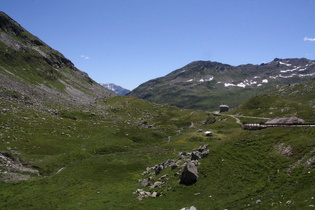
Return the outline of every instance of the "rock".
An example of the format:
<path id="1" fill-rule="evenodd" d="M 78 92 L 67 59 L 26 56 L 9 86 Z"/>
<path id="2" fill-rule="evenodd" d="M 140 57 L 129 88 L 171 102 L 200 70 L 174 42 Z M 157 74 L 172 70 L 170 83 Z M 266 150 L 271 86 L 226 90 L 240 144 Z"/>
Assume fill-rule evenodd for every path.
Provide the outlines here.
<path id="1" fill-rule="evenodd" d="M 286 203 L 286 205 L 291 205 L 292 203 L 291 199 L 290 201 L 289 199 Z"/>
<path id="2" fill-rule="evenodd" d="M 153 189 L 157 187 L 161 187 L 165 184 L 162 182 L 156 181 L 158 182 L 156 182 L 149 188 L 152 189 Z"/>
<path id="3" fill-rule="evenodd" d="M 174 163 L 170 166 L 171 168 L 173 170 L 179 167 L 176 163 Z"/>
<path id="4" fill-rule="evenodd" d="M 193 206 L 189 207 L 185 207 L 179 210 L 197 210 L 197 208 Z"/>
<path id="5" fill-rule="evenodd" d="M 197 151 L 202 152 L 208 148 L 208 144 L 204 144 L 206 145 L 203 145 L 196 149 L 193 149 L 193 151 Z"/>
<path id="6" fill-rule="evenodd" d="M 206 150 L 200 153 L 202 159 L 203 158 L 204 158 L 208 156 L 210 152 L 209 150 Z"/>
<path id="7" fill-rule="evenodd" d="M 149 179 L 143 179 L 141 182 L 141 186 L 143 187 L 147 187 L 149 184 Z"/>
<path id="8" fill-rule="evenodd" d="M 283 143 L 280 144 L 275 146 L 274 145 L 274 149 L 280 152 L 281 155 L 288 158 L 292 156 L 293 154 L 293 150 L 291 146 L 289 145 L 287 146 Z"/>
<path id="9" fill-rule="evenodd" d="M 191 185 L 197 182 L 198 172 L 197 168 L 193 163 L 189 161 L 189 163 L 188 161 L 182 171 L 180 178 L 180 183 L 183 184 L 187 185 Z"/>
<path id="10" fill-rule="evenodd" d="M 195 165 L 195 166 L 199 166 L 200 164 L 201 163 L 197 160 L 191 160 L 191 163 Z"/>
<path id="11" fill-rule="evenodd" d="M 260 202 L 262 201 L 258 199 L 257 201 L 256 199 L 256 204 L 262 203 Z"/>
<path id="12" fill-rule="evenodd" d="M 157 195 L 157 192 L 153 192 L 151 195 L 151 197 L 157 197 L 158 193 Z"/>
<path id="13" fill-rule="evenodd" d="M 296 117 L 296 116 L 293 116 L 289 117 L 280 117 L 269 120 L 264 124 L 289 124 L 287 125 L 294 124 L 303 124 L 306 122 L 302 119 Z"/>
<path id="14" fill-rule="evenodd" d="M 171 140 L 171 136 L 168 136 L 167 143 L 170 143 Z"/>
<path id="15" fill-rule="evenodd" d="M 166 174 L 162 176 L 161 175 L 161 179 L 168 179 L 169 175 L 168 174 Z"/>
<path id="16" fill-rule="evenodd" d="M 192 151 L 191 160 L 197 160 L 201 159 L 201 153 L 198 151 L 194 151 L 193 153 Z"/>
<path id="17" fill-rule="evenodd" d="M 163 166 L 159 164 L 154 167 L 155 173 L 156 175 L 160 173 L 163 169 Z"/>

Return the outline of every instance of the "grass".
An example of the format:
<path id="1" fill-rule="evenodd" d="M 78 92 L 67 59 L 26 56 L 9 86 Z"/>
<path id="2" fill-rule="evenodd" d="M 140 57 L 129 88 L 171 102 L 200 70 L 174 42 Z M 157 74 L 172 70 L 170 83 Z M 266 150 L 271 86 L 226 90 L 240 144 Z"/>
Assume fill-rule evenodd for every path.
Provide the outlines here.
<path id="1" fill-rule="evenodd" d="M 313 205 L 314 187 L 314 164 L 306 167 L 302 164 L 287 172 L 292 165 L 299 162 L 303 163 L 315 155 L 311 152 L 315 147 L 314 128 L 272 128 L 256 131 L 243 131 L 233 118 L 222 116 L 215 116 L 199 111 L 185 110 L 170 106 L 152 104 L 146 101 L 126 96 L 120 96 L 99 101 L 102 111 L 94 110 L 86 111 L 75 108 L 60 110 L 57 115 L 40 112 L 2 100 L 0 104 L 1 117 L 0 122 L 0 151 L 7 151 L 11 156 L 19 158 L 25 165 L 39 170 L 41 175 L 27 181 L 11 183 L 0 182 L 0 208 L 7 209 L 146 209 L 179 209 L 185 207 L 194 206 L 198 209 L 252 209 L 287 208 L 302 209 Z M 198 182 L 190 186 L 180 185 L 178 179 L 170 169 L 163 171 L 156 179 L 165 174 L 169 174 L 170 178 L 166 188 L 156 189 L 164 196 L 137 201 L 134 191 L 141 187 L 138 180 L 144 178 L 141 174 L 146 168 L 170 159 L 177 159 L 179 153 L 184 151 L 188 152 L 204 144 L 209 144 L 210 153 L 208 157 L 200 161 Z M 293 156 L 285 157 L 274 147 L 281 144 L 291 147 Z M 214 133 L 214 137 L 205 137 L 202 131 L 197 133 L 197 129 L 210 130 Z M 209 118 L 215 118 L 216 122 L 212 124 L 203 124 Z M 168 136 L 171 136 L 171 142 L 167 143 Z M 21 154 L 17 155 L 13 151 L 17 151 Z M 288 200 L 293 203 L 287 205 Z"/>

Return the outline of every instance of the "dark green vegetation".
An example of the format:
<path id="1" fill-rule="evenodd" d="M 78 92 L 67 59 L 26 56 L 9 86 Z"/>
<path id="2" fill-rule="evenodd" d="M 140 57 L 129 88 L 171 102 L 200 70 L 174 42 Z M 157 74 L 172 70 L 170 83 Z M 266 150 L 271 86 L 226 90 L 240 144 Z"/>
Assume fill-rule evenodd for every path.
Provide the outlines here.
<path id="1" fill-rule="evenodd" d="M 163 77 L 151 80 L 141 85 L 129 93 L 128 95 L 139 97 L 155 103 L 175 105 L 182 108 L 199 109 L 209 111 L 218 110 L 219 105 L 223 103 L 228 104 L 231 108 L 235 108 L 252 97 L 278 86 L 285 85 L 313 80 L 315 75 L 315 61 L 303 59 L 275 59 L 269 63 L 257 65 L 247 64 L 248 65 L 232 66 L 216 62 L 206 61 L 199 61 L 193 62 Z"/>
<path id="2" fill-rule="evenodd" d="M 194 206 L 198 209 L 303 209 L 315 206 L 315 164 L 315 128 L 271 128 L 255 131 L 243 131 L 231 116 L 219 116 L 199 111 L 178 108 L 174 106 L 153 104 L 147 101 L 129 96 L 110 97 L 109 92 L 103 89 L 82 72 L 71 66 L 68 60 L 62 56 L 56 61 L 53 56 L 56 52 L 28 33 L 4 14 L 0 12 L 0 60 L 0 170 L 0 209 L 177 209 Z M 306 119 L 309 123 L 314 117 L 314 82 L 283 87 L 253 98 L 233 112 L 242 115 L 273 117 L 293 115 Z M 156 180 L 166 174 L 170 175 L 165 187 L 154 189 L 163 196 L 137 201 L 136 189 L 142 188 L 138 180 L 144 178 L 142 174 L 147 168 L 170 159 L 177 159 L 180 152 L 188 152 L 205 144 L 209 145 L 210 153 L 208 157 L 200 160 L 198 179 L 196 183 L 189 186 L 179 184 L 179 179 L 170 168 L 152 178 Z M 213 136 L 207 137 L 198 129 L 213 131 Z M 37 47 L 41 50 L 39 54 L 31 50 Z M 40 56 L 43 52 L 47 53 L 46 57 Z M 20 46 L 19 50 L 13 47 Z M 239 118 L 243 121 L 249 119 Z"/>

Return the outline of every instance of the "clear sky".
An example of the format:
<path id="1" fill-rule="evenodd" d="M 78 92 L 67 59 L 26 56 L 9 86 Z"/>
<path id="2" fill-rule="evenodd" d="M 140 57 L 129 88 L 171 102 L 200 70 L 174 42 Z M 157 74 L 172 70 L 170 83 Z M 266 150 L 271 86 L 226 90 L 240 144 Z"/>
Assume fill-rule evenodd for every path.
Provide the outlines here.
<path id="1" fill-rule="evenodd" d="M 129 89 L 133 89 L 148 80 L 163 76 L 193 61 L 200 60 L 209 60 L 234 65 L 251 63 L 258 64 L 271 61 L 275 58 L 302 58 L 315 59 L 315 0 L 1 0 L 0 10 L 6 13 L 18 22 L 27 30 L 64 55 L 74 63 L 77 68 L 88 73 L 91 78 L 100 83 L 106 83 L 111 82 Z"/>

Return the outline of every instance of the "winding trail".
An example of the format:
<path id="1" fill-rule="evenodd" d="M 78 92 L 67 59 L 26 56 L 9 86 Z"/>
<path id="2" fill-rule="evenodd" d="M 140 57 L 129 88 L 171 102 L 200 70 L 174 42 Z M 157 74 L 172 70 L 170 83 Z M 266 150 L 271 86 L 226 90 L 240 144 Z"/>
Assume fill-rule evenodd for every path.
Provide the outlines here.
<path id="1" fill-rule="evenodd" d="M 237 115 L 233 115 L 223 114 L 218 111 L 214 111 L 216 112 L 210 112 L 210 113 L 220 116 L 226 116 L 231 117 L 235 119 L 237 124 L 242 124 L 240 119 L 238 118 L 245 118 L 260 119 L 265 120 L 269 120 L 272 118 L 258 117 L 249 116 Z"/>

